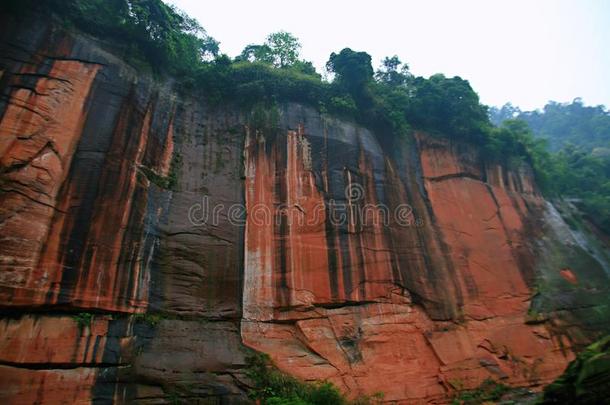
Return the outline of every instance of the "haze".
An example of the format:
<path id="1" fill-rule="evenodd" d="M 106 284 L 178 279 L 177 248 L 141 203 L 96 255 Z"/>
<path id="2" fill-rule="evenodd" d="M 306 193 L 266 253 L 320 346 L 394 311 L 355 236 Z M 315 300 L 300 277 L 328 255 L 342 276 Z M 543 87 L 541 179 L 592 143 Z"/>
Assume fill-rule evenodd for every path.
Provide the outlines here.
<path id="1" fill-rule="evenodd" d="M 302 57 L 313 62 L 320 73 L 330 53 L 346 47 L 367 52 L 372 55 L 375 69 L 383 57 L 397 54 L 403 62 L 407 62 L 415 75 L 429 76 L 439 72 L 449 76 L 457 75 L 469 81 L 485 104 L 499 106 L 509 101 L 523 109 L 541 108 L 548 100 L 568 101 L 581 96 L 586 104 L 610 106 L 610 85 L 607 78 L 610 67 L 610 2 L 601 0 L 473 1 L 327 1 L 314 0 L 299 2 L 274 0 L 260 1 L 233 0 L 226 1 L 170 0 L 173 4 L 199 20 L 208 33 L 221 42 L 221 51 L 234 57 L 249 43 L 262 43 L 268 33 L 283 30 L 293 33 L 302 43 Z"/>

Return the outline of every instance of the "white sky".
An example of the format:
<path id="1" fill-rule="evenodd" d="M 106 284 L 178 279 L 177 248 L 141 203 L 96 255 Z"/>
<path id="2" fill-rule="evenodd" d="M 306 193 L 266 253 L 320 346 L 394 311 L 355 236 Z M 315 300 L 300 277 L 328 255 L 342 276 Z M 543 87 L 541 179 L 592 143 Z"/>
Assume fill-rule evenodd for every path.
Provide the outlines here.
<path id="1" fill-rule="evenodd" d="M 294 1 L 286 0 L 167 0 L 197 19 L 212 37 L 220 42 L 221 51 L 234 57 L 249 43 L 263 43 L 268 33 L 284 30 L 293 33 L 302 43 L 302 57 L 313 62 L 320 72 L 332 51 L 337 52 L 346 47 L 372 54 L 375 69 L 383 57 L 396 54 L 409 65 L 413 74 L 427 76 L 438 72 L 467 79 L 485 104 L 499 106 L 509 101 L 523 109 L 541 108 L 549 100 L 565 102 L 581 96 L 587 105 L 603 104 L 610 108 L 610 0 L 413 0 L 409 1 L 313 0 Z"/>

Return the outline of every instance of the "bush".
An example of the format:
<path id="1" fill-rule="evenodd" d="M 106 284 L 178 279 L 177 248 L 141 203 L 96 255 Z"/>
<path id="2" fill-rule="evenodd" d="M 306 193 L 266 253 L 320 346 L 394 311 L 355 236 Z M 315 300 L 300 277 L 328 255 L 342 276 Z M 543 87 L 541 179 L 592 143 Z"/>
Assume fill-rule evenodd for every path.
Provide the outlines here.
<path id="1" fill-rule="evenodd" d="M 83 329 L 85 327 L 90 327 L 93 319 L 94 318 L 94 314 L 90 313 L 82 312 L 84 313 L 79 313 L 73 316 L 74 321 L 76 322 L 79 328 L 79 329 Z"/>
<path id="2" fill-rule="evenodd" d="M 266 354 L 256 353 L 247 357 L 247 364 L 248 368 L 247 375 L 253 383 L 253 387 L 249 394 L 253 400 L 260 400 L 263 404 L 272 405 L 346 405 L 350 403 L 331 382 L 326 382 L 306 383 L 280 372 L 271 362 L 270 358 Z"/>

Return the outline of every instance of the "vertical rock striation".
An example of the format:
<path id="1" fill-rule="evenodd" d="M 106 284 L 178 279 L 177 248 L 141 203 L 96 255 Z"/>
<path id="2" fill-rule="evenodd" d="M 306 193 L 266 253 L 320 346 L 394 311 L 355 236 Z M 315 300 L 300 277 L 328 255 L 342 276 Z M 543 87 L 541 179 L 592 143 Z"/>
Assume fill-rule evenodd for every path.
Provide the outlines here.
<path id="1" fill-rule="evenodd" d="M 3 403 L 54 403 L 66 399 L 74 403 L 105 401 L 146 403 L 168 397 L 246 399 L 241 383 L 245 351 L 240 339 L 242 244 L 242 228 L 229 226 L 225 216 L 210 224 L 199 224 L 193 207 L 203 208 L 202 196 L 210 194 L 210 204 L 238 205 L 242 200 L 242 138 L 234 135 L 241 122 L 236 111 L 211 111 L 203 101 L 185 97 L 179 101 L 170 81 L 159 82 L 142 75 L 86 37 L 68 34 L 44 23 L 22 25 L 3 17 L 0 45 L 1 78 L 0 125 L 0 294 L 1 319 L 0 398 Z"/>

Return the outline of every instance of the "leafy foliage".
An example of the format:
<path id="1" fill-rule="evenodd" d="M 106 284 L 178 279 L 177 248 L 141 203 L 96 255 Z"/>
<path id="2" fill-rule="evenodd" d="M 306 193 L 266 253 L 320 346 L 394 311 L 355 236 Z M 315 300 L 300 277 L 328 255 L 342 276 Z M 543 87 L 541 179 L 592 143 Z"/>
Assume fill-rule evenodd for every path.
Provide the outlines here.
<path id="1" fill-rule="evenodd" d="M 489 115 L 491 122 L 495 125 L 501 125 L 505 120 L 516 119 L 521 112 L 520 108 L 512 105 L 509 101 L 500 108 L 496 107 L 489 107 Z"/>
<path id="2" fill-rule="evenodd" d="M 610 393 L 610 335 L 591 345 L 579 354 L 577 358 L 570 363 L 562 376 L 544 389 L 544 396 L 540 404 L 598 404 L 607 403 Z"/>
<path id="3" fill-rule="evenodd" d="M 568 145 L 553 156 L 551 171 L 555 181 L 555 189 L 558 194 L 569 197 L 582 209 L 590 221 L 594 223 L 605 232 L 610 234 L 610 154 L 603 154 L 587 153 L 584 149 L 573 145 Z"/>
<path id="4" fill-rule="evenodd" d="M 256 352 L 247 357 L 247 375 L 253 385 L 249 393 L 252 399 L 266 405 L 372 405 L 380 402 L 383 398 L 383 394 L 379 393 L 369 396 L 362 396 L 353 401 L 347 399 L 341 393 L 331 382 L 319 382 L 307 383 L 280 372 L 272 363 L 268 355 Z"/>
<path id="5" fill-rule="evenodd" d="M 241 54 L 235 60 L 242 61 L 257 62 L 271 64 L 279 68 L 284 68 L 296 65 L 299 61 L 299 54 L 301 45 L 298 39 L 288 32 L 281 31 L 267 35 L 265 43 L 261 45 L 251 44 L 245 47 Z"/>
<path id="6" fill-rule="evenodd" d="M 605 232 L 610 234 L 610 115 L 603 106 L 589 107 L 583 105 L 581 100 L 577 99 L 568 104 L 549 102 L 542 111 L 523 112 L 517 107 L 507 104 L 500 109 L 491 109 L 490 116 L 495 121 L 504 120 L 500 128 L 511 126 L 532 158 L 530 162 L 536 170 L 539 182 L 548 194 L 567 197 L 577 204 L 589 219 Z M 514 145 L 498 145 L 497 150 L 502 152 L 511 151 Z M 518 135 L 529 131 L 527 136 Z M 525 126 L 532 127 L 530 132 Z M 549 154 L 548 149 L 555 151 Z"/>
<path id="7" fill-rule="evenodd" d="M 371 63 L 371 56 L 365 52 L 360 52 L 354 51 L 349 48 L 345 48 L 338 54 L 333 52 L 330 57 L 327 63 L 327 69 L 336 74 L 336 84 L 345 89 L 353 95 L 357 101 L 362 97 L 367 85 L 372 81 L 374 72 Z"/>
<path id="8" fill-rule="evenodd" d="M 301 45 L 296 37 L 289 33 L 284 31 L 273 33 L 267 37 L 267 43 L 272 52 L 274 65 L 280 67 L 284 67 L 294 65 L 298 59 Z"/>
<path id="9" fill-rule="evenodd" d="M 113 45 L 120 44 L 124 46 L 127 54 L 135 54 L 148 61 L 150 66 L 176 74 L 183 74 L 191 72 L 205 59 L 214 57 L 219 52 L 218 42 L 209 36 L 196 20 L 160 0 L 8 0 L 1 6 L 6 10 L 16 12 L 38 11 L 46 15 L 57 15 L 64 22 L 90 34 L 109 40 Z"/>
<path id="10" fill-rule="evenodd" d="M 133 319 L 137 322 L 142 322 L 148 325 L 153 327 L 159 324 L 164 318 L 163 314 L 157 313 L 137 313 L 133 315 Z"/>
<path id="11" fill-rule="evenodd" d="M 140 169 L 149 181 L 161 188 L 168 190 L 175 190 L 178 180 L 178 172 L 182 165 L 182 157 L 179 153 L 175 153 L 170 164 L 170 168 L 169 172 L 167 176 L 163 176 L 159 174 L 155 171 L 145 166 L 141 166 Z"/>
<path id="12" fill-rule="evenodd" d="M 90 327 L 94 317 L 94 313 L 83 312 L 77 314 L 73 316 L 74 321 L 76 322 L 79 328 L 79 329 L 83 329 L 85 327 Z"/>
<path id="13" fill-rule="evenodd" d="M 588 152 L 592 151 L 597 148 L 610 148 L 610 113 L 602 106 L 585 106 L 581 99 L 577 98 L 570 103 L 560 103 L 552 101 L 547 104 L 542 111 L 522 111 L 517 107 L 507 104 L 500 108 L 491 108 L 490 113 L 491 120 L 497 123 L 509 118 L 518 118 L 527 122 L 537 136 L 548 140 L 551 150 L 556 151 L 570 144 L 578 145 Z"/>
<path id="14" fill-rule="evenodd" d="M 228 57 L 222 56 L 211 63 L 203 66 L 196 72 L 189 85 L 203 92 L 210 103 L 235 103 L 243 107 L 248 107 L 261 102 L 292 101 L 315 105 L 325 98 L 329 89 L 328 85 L 315 76 L 306 74 L 294 68 L 278 69 L 269 64 L 260 62 L 231 62 Z"/>
<path id="15" fill-rule="evenodd" d="M 535 137 L 526 122 L 518 119 L 510 119 L 505 121 L 498 127 L 492 129 L 486 143 L 485 148 L 486 155 L 492 160 L 501 162 L 510 167 L 515 167 L 523 163 L 529 164 L 534 170 L 538 184 L 545 193 L 552 194 L 556 194 L 556 184 L 554 174 L 554 163 L 552 155 L 549 153 L 546 140 Z"/>
<path id="16" fill-rule="evenodd" d="M 282 373 L 272 365 L 270 359 L 267 355 L 261 353 L 257 353 L 247 357 L 248 368 L 247 375 L 253 383 L 253 387 L 249 394 L 252 399 L 261 400 L 263 404 L 282 405 L 335 405 L 348 404 L 348 402 L 333 384 L 327 382 L 319 383 L 305 383 L 300 381 L 295 378 Z"/>
<path id="17" fill-rule="evenodd" d="M 273 57 L 271 48 L 265 44 L 259 45 L 251 44 L 246 46 L 240 55 L 236 59 L 236 61 L 241 61 L 256 62 L 272 64 L 274 60 Z"/>
<path id="18" fill-rule="evenodd" d="M 441 74 L 435 74 L 427 80 L 419 76 L 413 80 L 412 101 L 407 109 L 410 120 L 415 126 L 436 130 L 463 140 L 484 144 L 489 133 L 490 127 L 486 107 L 480 104 L 478 96 L 472 89 L 467 81 L 459 77 L 447 78 Z"/>
<path id="19" fill-rule="evenodd" d="M 402 63 L 397 55 L 390 57 L 385 57 L 382 62 L 382 66 L 375 72 L 375 77 L 378 82 L 391 86 L 403 86 L 408 85 L 412 78 L 408 65 L 406 63 Z"/>

